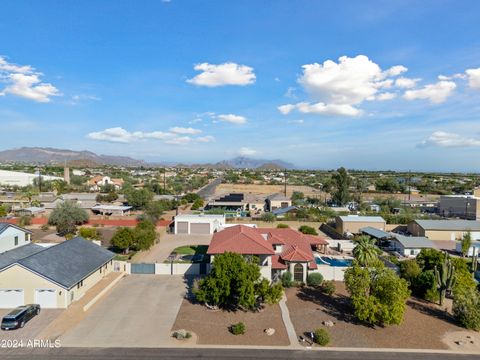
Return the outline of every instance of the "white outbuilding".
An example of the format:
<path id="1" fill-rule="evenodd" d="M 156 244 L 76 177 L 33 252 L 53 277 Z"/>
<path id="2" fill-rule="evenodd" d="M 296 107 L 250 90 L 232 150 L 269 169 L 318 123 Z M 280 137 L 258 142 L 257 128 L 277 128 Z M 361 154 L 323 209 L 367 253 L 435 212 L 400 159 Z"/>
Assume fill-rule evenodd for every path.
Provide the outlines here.
<path id="1" fill-rule="evenodd" d="M 221 230 L 225 225 L 226 221 L 224 215 L 196 214 L 181 214 L 174 217 L 174 234 L 212 234 L 216 232 Z"/>

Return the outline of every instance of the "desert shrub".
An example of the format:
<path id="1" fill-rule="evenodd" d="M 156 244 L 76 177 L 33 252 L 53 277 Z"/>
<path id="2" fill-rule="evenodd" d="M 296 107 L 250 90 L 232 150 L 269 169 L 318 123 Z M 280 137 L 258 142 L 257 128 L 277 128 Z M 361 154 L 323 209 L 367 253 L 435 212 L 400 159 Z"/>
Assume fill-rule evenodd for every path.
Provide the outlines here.
<path id="1" fill-rule="evenodd" d="M 96 228 L 90 227 L 80 227 L 79 232 L 79 236 L 85 238 L 83 239 L 92 240 L 100 240 L 102 236 L 101 235 Z"/>
<path id="2" fill-rule="evenodd" d="M 318 232 L 312 227 L 307 225 L 303 225 L 298 228 L 298 231 L 304 234 L 311 235 L 318 235 Z"/>
<path id="3" fill-rule="evenodd" d="M 23 227 L 31 225 L 32 220 L 31 216 L 25 215 L 23 216 L 21 216 L 18 223 L 20 227 Z"/>
<path id="4" fill-rule="evenodd" d="M 291 273 L 292 272 L 286 271 L 281 276 L 281 282 L 283 286 L 283 287 L 287 288 L 292 287 L 294 283 L 293 281 L 293 277 Z"/>
<path id="5" fill-rule="evenodd" d="M 480 331 L 480 296 L 479 292 L 472 288 L 468 288 L 455 294 L 453 304 L 453 313 L 456 318 L 465 328 Z"/>
<path id="6" fill-rule="evenodd" d="M 310 273 L 307 277 L 307 285 L 309 286 L 316 287 L 321 285 L 323 281 L 323 277 L 322 274 L 318 273 Z"/>
<path id="7" fill-rule="evenodd" d="M 272 213 L 266 212 L 268 213 L 264 213 L 261 217 L 261 220 L 265 222 L 274 222 L 276 217 L 274 217 L 276 216 Z"/>
<path id="8" fill-rule="evenodd" d="M 331 296 L 335 293 L 336 289 L 336 285 L 335 285 L 334 281 L 323 281 L 321 288 L 322 292 L 330 296 Z"/>
<path id="9" fill-rule="evenodd" d="M 280 223 L 277 225 L 277 228 L 281 229 L 288 228 L 289 228 L 289 225 L 288 224 Z"/>
<path id="10" fill-rule="evenodd" d="M 242 335 L 245 333 L 246 329 L 245 325 L 243 322 L 239 322 L 239 323 L 231 325 L 230 330 L 231 333 L 235 335 Z"/>
<path id="11" fill-rule="evenodd" d="M 321 346 L 325 346 L 330 342 L 330 338 L 329 334 L 327 330 L 322 328 L 319 328 L 314 331 L 314 339 L 315 343 Z"/>

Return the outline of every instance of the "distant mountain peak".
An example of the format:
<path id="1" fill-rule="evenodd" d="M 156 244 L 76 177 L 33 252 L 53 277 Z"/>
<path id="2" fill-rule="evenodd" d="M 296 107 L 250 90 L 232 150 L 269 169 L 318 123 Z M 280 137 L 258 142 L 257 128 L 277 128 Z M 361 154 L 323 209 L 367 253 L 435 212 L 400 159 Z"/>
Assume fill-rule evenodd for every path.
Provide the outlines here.
<path id="1" fill-rule="evenodd" d="M 218 167 L 235 168 L 246 168 L 255 169 L 259 168 L 264 169 L 292 169 L 296 167 L 292 164 L 278 159 L 273 160 L 257 159 L 250 158 L 243 156 L 239 156 L 232 159 L 219 162 L 214 165 Z"/>

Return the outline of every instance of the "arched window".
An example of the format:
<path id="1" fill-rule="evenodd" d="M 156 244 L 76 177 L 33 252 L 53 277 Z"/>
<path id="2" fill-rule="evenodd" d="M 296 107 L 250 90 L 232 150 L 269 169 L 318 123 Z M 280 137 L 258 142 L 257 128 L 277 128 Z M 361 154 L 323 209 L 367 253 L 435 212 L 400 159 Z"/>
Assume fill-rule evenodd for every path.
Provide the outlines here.
<path id="1" fill-rule="evenodd" d="M 299 282 L 303 282 L 304 280 L 304 275 L 303 277 L 304 270 L 303 265 L 299 263 L 296 263 L 294 267 L 294 280 Z"/>

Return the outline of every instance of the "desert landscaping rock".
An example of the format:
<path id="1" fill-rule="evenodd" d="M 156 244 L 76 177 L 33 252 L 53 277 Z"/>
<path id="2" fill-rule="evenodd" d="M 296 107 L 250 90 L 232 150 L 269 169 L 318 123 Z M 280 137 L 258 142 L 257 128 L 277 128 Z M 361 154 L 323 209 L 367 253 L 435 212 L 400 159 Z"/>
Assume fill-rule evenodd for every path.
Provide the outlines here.
<path id="1" fill-rule="evenodd" d="M 264 332 L 267 334 L 265 335 L 271 336 L 275 334 L 275 329 L 271 328 L 266 328 Z"/>

